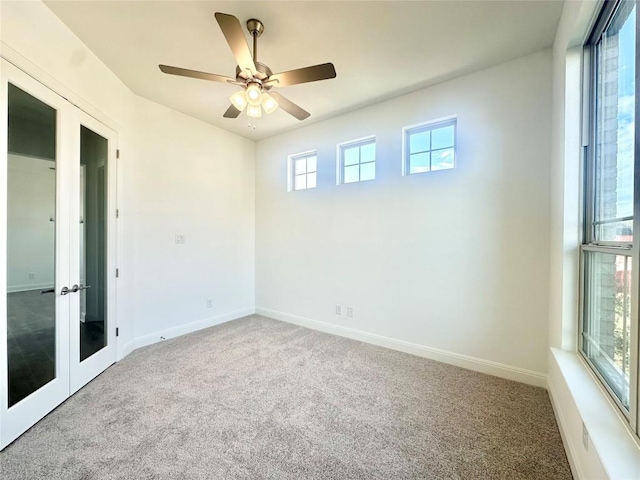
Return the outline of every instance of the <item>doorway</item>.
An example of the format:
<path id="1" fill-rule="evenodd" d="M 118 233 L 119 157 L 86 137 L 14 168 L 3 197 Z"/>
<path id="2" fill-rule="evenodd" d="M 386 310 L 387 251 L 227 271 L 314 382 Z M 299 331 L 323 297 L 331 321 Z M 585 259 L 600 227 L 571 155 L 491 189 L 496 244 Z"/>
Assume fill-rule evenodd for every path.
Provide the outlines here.
<path id="1" fill-rule="evenodd" d="M 3 60 L 0 108 L 2 135 L 0 166 L 3 182 L 0 208 L 6 212 L 6 221 L 0 232 L 0 258 L 6 254 L 6 274 L 0 285 L 6 293 L 0 302 L 0 356 L 3 360 L 0 370 L 0 449 L 5 447 L 63 401 L 114 362 L 116 358 L 115 277 L 114 261 L 115 255 L 115 132 L 88 115 L 11 64 Z"/>

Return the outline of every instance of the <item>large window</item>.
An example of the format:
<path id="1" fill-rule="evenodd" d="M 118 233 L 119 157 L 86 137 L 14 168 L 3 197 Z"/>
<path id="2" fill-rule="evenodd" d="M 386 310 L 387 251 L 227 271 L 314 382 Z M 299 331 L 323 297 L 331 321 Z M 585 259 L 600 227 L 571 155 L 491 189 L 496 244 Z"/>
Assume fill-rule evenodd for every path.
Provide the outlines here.
<path id="1" fill-rule="evenodd" d="M 637 7 L 634 1 L 615 1 L 606 3 L 585 50 L 585 63 L 589 68 L 586 94 L 590 101 L 584 120 L 589 125 L 585 161 L 585 215 L 582 251 L 582 307 L 579 349 L 637 432 L 638 390 L 638 277 L 634 270 L 638 260 L 637 228 L 639 224 L 637 204 L 634 182 L 638 181 L 637 129 L 635 119 L 637 108 L 637 87 L 635 80 L 637 72 L 636 41 Z"/>
<path id="2" fill-rule="evenodd" d="M 338 145 L 339 167 L 339 183 L 352 183 L 375 179 L 376 142 L 374 137 L 349 142 Z"/>
<path id="3" fill-rule="evenodd" d="M 403 134 L 404 170 L 405 174 L 414 174 L 454 168 L 455 154 L 456 120 L 451 119 L 447 120 L 429 123 L 403 128 Z"/>

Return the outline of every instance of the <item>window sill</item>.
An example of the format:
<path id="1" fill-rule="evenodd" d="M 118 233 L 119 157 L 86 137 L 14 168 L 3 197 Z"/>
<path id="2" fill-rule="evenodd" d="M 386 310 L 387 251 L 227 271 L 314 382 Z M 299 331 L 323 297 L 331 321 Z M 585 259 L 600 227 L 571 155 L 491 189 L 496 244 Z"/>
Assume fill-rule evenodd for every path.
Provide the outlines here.
<path id="1" fill-rule="evenodd" d="M 560 373 L 561 379 L 553 379 L 554 367 L 550 368 L 549 384 L 555 409 L 560 420 L 568 456 L 579 478 L 594 478 L 589 473 L 594 471 L 589 465 L 595 457 L 610 479 L 629 479 L 640 478 L 640 441 L 633 433 L 619 411 L 582 359 L 577 353 L 552 348 L 551 352 Z M 569 417 L 576 413 L 562 410 L 570 408 L 556 384 L 558 380 L 563 381 L 583 423 L 589 434 L 589 447 L 586 451 L 580 442 L 581 434 Z"/>

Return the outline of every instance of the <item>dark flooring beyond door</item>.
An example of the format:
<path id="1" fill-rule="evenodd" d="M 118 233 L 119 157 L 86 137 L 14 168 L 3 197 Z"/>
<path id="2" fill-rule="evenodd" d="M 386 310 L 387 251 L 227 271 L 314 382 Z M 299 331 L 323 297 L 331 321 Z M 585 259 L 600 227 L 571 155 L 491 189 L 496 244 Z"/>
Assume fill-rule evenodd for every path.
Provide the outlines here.
<path id="1" fill-rule="evenodd" d="M 56 365 L 55 322 L 55 294 L 41 294 L 39 290 L 21 292 L 9 293 L 7 297 L 8 329 L 8 367 L 9 389 L 9 406 L 14 405 L 55 378 Z M 104 346 L 104 321 L 80 323 L 80 342 L 81 358 L 87 358 Z"/>
<path id="2" fill-rule="evenodd" d="M 42 294 L 37 290 L 31 291 L 8 293 L 7 298 L 8 328 L 8 368 L 9 390 L 9 406 L 14 405 L 55 378 L 55 294 Z"/>

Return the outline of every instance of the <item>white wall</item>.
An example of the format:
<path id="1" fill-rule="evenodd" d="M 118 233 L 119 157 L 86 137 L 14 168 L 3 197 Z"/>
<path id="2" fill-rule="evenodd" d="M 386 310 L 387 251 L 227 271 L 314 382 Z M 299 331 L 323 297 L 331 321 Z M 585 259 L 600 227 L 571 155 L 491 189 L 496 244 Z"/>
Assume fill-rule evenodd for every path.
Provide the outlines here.
<path id="1" fill-rule="evenodd" d="M 123 213 L 132 237 L 129 243 L 136 249 L 132 259 L 135 291 L 132 301 L 136 338 L 144 338 L 144 343 L 157 340 L 159 333 L 185 323 L 226 315 L 244 316 L 254 311 L 254 230 L 255 226 L 254 169 L 254 143 L 138 97 L 135 112 L 136 133 L 133 143 L 134 162 L 127 170 L 126 190 L 128 207 Z M 185 244 L 175 244 L 175 235 L 185 235 Z M 213 308 L 207 308 L 207 300 L 213 300 Z M 179 330 L 168 335 L 184 332 Z"/>
<path id="2" fill-rule="evenodd" d="M 54 168 L 56 163 L 52 160 L 8 154 L 8 171 L 9 179 L 7 192 L 9 209 L 7 213 L 7 291 L 13 292 L 53 287 L 54 279 L 54 245 L 55 224 L 52 220 L 55 216 L 56 178 Z"/>
<path id="3" fill-rule="evenodd" d="M 549 259 L 549 192 L 551 53 L 545 51 L 257 143 L 256 156 L 256 282 L 258 311 L 282 318 L 295 317 L 365 332 L 477 359 L 482 364 L 494 362 L 506 368 L 527 370 L 522 380 L 538 383 L 546 371 Z M 401 177 L 401 127 L 456 114 L 458 119 L 457 167 L 453 170 Z M 377 136 L 377 178 L 373 182 L 335 186 L 336 143 L 369 135 Z M 318 151 L 318 187 L 313 190 L 287 193 L 287 155 L 314 149 Z M 354 307 L 354 318 L 335 315 L 335 305 Z"/>
<path id="4" fill-rule="evenodd" d="M 2 53 L 20 59 L 21 65 L 41 78 L 51 87 L 63 93 L 117 130 L 121 157 L 118 164 L 118 203 L 121 211 L 118 262 L 121 272 L 117 290 L 119 338 L 118 348 L 121 355 L 142 344 L 252 312 L 254 305 L 254 143 L 137 97 L 41 2 L 3 2 L 0 6 Z M 186 244 L 175 245 L 175 234 L 186 234 Z M 0 252 L 0 271 L 6 268 L 5 252 Z M 207 299 L 213 299 L 214 308 L 207 308 Z"/>

